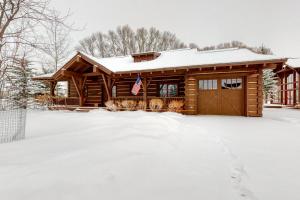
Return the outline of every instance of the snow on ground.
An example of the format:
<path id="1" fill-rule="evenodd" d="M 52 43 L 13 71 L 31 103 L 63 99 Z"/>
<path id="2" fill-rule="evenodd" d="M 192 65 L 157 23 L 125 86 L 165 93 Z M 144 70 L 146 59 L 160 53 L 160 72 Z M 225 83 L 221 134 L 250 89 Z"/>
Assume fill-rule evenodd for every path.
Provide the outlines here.
<path id="1" fill-rule="evenodd" d="M 0 144 L 0 199 L 45 200 L 61 199 L 65 200 L 88 199 L 104 199 L 109 200 L 122 199 L 165 200 L 198 199 L 212 200 L 257 199 L 288 200 L 300 199 L 300 163 L 299 159 L 300 151 L 300 111 L 283 109 L 265 109 L 263 118 L 256 118 L 213 116 L 187 116 L 171 113 L 120 112 L 114 113 L 101 110 L 88 113 L 84 113 L 57 111 L 31 111 L 28 115 L 27 136 L 26 140 L 5 144 Z"/>

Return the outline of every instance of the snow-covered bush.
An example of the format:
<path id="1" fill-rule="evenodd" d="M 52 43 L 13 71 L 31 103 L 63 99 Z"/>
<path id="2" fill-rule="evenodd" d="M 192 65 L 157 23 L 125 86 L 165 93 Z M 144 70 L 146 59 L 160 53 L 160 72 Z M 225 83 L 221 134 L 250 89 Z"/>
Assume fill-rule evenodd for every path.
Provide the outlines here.
<path id="1" fill-rule="evenodd" d="M 168 105 L 168 110 L 172 112 L 181 112 L 183 108 L 184 104 L 185 103 L 181 100 L 172 100 Z"/>
<path id="2" fill-rule="evenodd" d="M 145 101 L 139 101 L 137 105 L 137 110 L 146 110 L 147 108 L 147 102 Z"/>
<path id="3" fill-rule="evenodd" d="M 113 111 L 114 111 L 114 112 L 118 110 L 118 108 L 116 104 L 111 100 L 110 100 L 106 102 L 105 101 L 105 105 L 108 110 Z"/>
<path id="4" fill-rule="evenodd" d="M 156 112 L 160 111 L 163 107 L 164 103 L 163 104 L 163 100 L 159 99 L 151 99 L 149 105 L 149 106 L 152 111 Z"/>
<path id="5" fill-rule="evenodd" d="M 126 108 L 125 109 L 130 111 L 135 110 L 136 106 L 136 101 L 132 100 L 123 100 L 122 103 L 122 107 Z"/>

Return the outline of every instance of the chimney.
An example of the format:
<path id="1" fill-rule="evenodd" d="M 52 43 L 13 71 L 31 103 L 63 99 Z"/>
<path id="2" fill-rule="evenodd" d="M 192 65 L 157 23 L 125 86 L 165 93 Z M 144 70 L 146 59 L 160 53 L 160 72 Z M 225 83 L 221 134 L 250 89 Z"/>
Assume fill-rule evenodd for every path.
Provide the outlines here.
<path id="1" fill-rule="evenodd" d="M 156 52 L 147 52 L 145 53 L 140 53 L 132 54 L 132 56 L 134 59 L 135 64 L 137 62 L 139 62 L 150 61 L 155 59 L 161 55 L 160 53 Z"/>

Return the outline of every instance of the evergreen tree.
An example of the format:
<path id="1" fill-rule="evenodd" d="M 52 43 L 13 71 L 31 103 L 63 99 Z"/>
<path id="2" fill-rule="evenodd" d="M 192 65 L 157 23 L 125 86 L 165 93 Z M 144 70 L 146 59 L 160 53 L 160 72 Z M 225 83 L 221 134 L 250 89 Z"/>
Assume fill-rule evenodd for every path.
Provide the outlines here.
<path id="1" fill-rule="evenodd" d="M 275 74 L 272 70 L 268 69 L 263 71 L 263 90 L 265 102 L 267 103 L 270 98 L 273 93 L 274 95 L 275 89 L 276 91 L 277 82 L 275 78 Z"/>
<path id="2" fill-rule="evenodd" d="M 15 105 L 19 106 L 17 107 L 27 108 L 29 102 L 29 107 L 32 103 L 31 99 L 33 99 L 35 94 L 41 92 L 45 89 L 44 88 L 43 84 L 40 83 L 32 80 L 32 77 L 36 75 L 34 72 L 34 70 L 24 56 L 23 58 L 15 60 L 15 66 L 11 66 L 9 71 L 10 93 L 9 97 L 11 101 L 13 101 Z"/>

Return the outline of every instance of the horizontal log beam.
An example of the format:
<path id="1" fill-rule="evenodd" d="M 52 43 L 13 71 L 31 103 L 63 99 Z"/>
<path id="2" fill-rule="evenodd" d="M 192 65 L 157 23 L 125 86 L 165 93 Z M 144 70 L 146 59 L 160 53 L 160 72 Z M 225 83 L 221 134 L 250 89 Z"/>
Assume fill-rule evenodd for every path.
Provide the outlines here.
<path id="1" fill-rule="evenodd" d="M 90 73 L 84 73 L 81 75 L 86 76 L 102 76 L 103 73 L 99 72 L 92 72 Z"/>
<path id="2" fill-rule="evenodd" d="M 75 76 L 73 77 L 78 77 L 82 76 L 82 74 L 71 71 L 62 70 L 61 73 L 62 76 L 70 77 Z"/>

